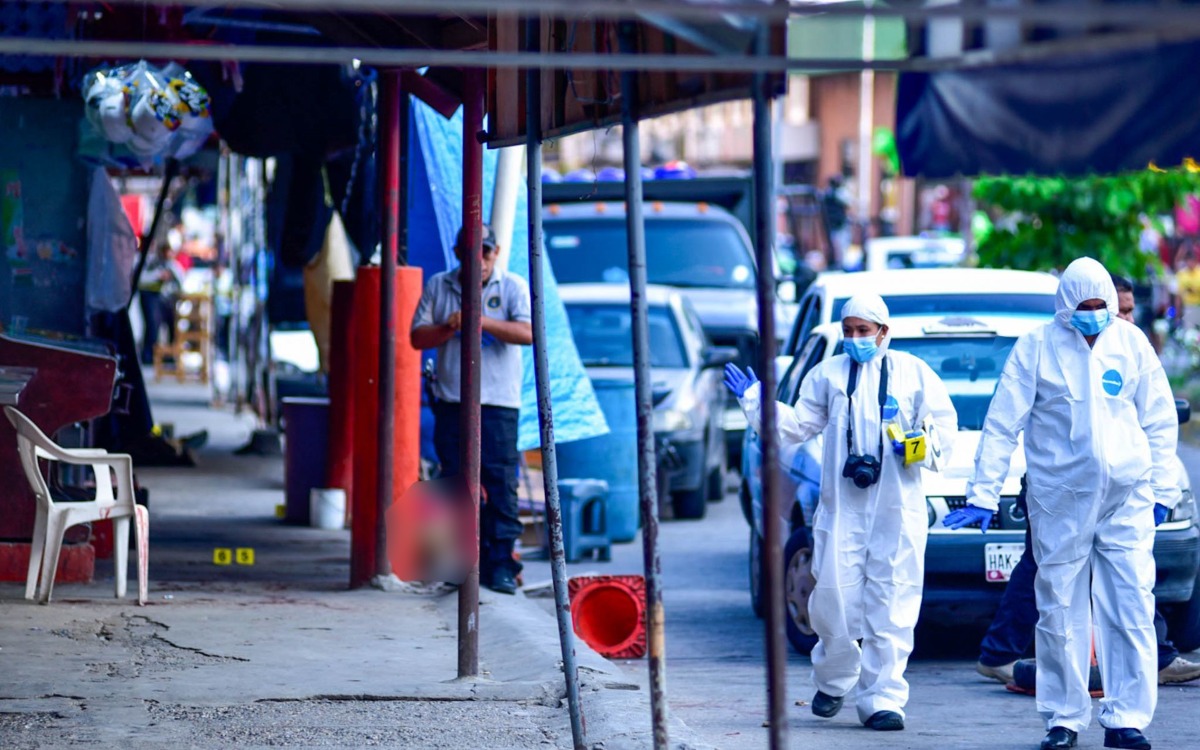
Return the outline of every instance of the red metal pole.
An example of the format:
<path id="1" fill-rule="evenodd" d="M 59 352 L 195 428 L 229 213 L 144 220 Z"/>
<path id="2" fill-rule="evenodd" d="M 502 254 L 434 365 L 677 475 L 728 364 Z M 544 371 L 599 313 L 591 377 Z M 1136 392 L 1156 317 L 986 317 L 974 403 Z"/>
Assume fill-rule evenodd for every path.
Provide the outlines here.
<path id="1" fill-rule="evenodd" d="M 400 198 L 400 157 L 403 146 L 400 121 L 401 75 L 399 71 L 384 71 L 380 80 L 380 152 L 382 165 L 380 191 L 382 241 L 379 315 L 380 319 L 379 333 L 377 465 L 377 505 L 375 537 L 375 575 L 386 579 L 392 572 L 387 547 L 386 521 L 394 490 L 395 406 L 396 333 L 396 268 L 401 207 Z"/>
<path id="2" fill-rule="evenodd" d="M 478 675 L 479 548 L 479 515 L 481 446 L 480 379 L 481 345 L 483 148 L 477 136 L 483 127 L 485 84 L 483 70 L 467 69 L 465 73 L 463 131 L 463 208 L 464 246 L 461 274 L 462 301 L 460 409 L 461 427 L 461 469 L 464 491 L 473 507 L 468 515 L 474 531 L 469 538 L 474 540 L 471 551 L 474 561 L 466 580 L 459 590 L 458 633 L 458 677 L 472 677 Z"/>

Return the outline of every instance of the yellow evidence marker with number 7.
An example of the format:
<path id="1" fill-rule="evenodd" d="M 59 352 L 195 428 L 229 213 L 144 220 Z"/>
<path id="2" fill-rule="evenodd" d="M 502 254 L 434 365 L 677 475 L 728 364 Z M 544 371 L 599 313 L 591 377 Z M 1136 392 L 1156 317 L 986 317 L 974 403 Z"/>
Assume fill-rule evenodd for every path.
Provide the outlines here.
<path id="1" fill-rule="evenodd" d="M 905 434 L 897 423 L 892 422 L 888 427 L 887 432 L 889 438 L 896 444 L 902 444 L 904 449 L 904 457 L 903 461 L 906 466 L 925 462 L 927 446 L 925 431 L 917 430 Z"/>

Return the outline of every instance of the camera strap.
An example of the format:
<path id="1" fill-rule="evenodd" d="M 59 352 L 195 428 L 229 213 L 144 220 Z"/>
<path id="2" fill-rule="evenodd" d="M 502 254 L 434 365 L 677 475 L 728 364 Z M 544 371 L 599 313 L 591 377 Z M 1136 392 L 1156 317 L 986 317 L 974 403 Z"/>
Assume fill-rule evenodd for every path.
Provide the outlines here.
<path id="1" fill-rule="evenodd" d="M 853 396 L 857 387 L 860 366 L 858 362 L 851 358 L 848 386 L 847 390 L 848 404 L 847 455 L 853 455 L 852 441 L 853 437 Z M 888 360 L 885 353 L 881 366 L 881 372 L 879 386 L 878 403 L 882 420 L 883 409 L 886 405 L 888 386 Z M 881 463 L 883 458 L 882 426 L 880 427 L 879 456 Z"/>

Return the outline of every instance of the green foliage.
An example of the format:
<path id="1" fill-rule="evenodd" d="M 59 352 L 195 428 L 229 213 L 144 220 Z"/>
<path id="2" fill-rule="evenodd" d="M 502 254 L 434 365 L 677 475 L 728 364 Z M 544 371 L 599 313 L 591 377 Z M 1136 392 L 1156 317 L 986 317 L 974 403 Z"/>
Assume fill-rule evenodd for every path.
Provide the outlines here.
<path id="1" fill-rule="evenodd" d="M 1155 168 L 1121 175 L 1074 178 L 1050 177 L 989 177 L 976 180 L 973 197 L 997 220 L 992 231 L 977 244 L 980 265 L 1031 270 L 1061 269 L 1080 256 L 1093 256 L 1112 272 L 1143 279 L 1148 266 L 1158 264 L 1157 256 L 1139 251 L 1142 215 L 1153 217 L 1170 213 L 1187 194 L 1200 193 L 1200 168 L 1190 161 L 1182 168 L 1166 171 Z"/>

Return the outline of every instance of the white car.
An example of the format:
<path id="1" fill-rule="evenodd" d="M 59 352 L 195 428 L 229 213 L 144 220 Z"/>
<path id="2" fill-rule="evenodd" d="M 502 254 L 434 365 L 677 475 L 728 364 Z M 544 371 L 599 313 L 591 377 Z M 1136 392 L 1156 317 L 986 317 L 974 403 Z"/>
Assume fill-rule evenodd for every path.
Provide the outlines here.
<path id="1" fill-rule="evenodd" d="M 867 239 L 864 271 L 879 271 L 891 269 L 913 269 L 946 268 L 960 265 L 964 261 L 966 254 L 965 242 L 962 238 L 944 237 L 903 236 L 901 237 L 882 237 Z"/>
<path id="2" fill-rule="evenodd" d="M 987 535 L 980 534 L 977 525 L 958 530 L 945 529 L 940 522 L 950 511 L 965 506 L 966 485 L 974 472 L 974 460 L 984 420 L 1002 368 L 1018 336 L 1046 323 L 1046 316 L 993 315 L 950 312 L 942 315 L 892 318 L 890 347 L 920 357 L 944 380 L 957 411 L 959 424 L 949 467 L 941 474 L 925 472 L 926 505 L 930 531 L 926 554 L 924 605 L 938 607 L 960 621 L 990 617 L 1012 570 L 1024 550 L 1026 519 L 1016 499 L 1026 467 L 1023 447 L 1014 452 L 996 516 Z M 822 439 L 821 435 L 794 449 L 781 451 L 784 528 L 788 530 L 785 548 L 785 587 L 787 598 L 789 639 L 796 649 L 806 654 L 816 640 L 808 624 L 807 599 L 811 589 L 809 529 L 820 494 Z M 1191 613 L 1200 551 L 1195 502 L 1182 462 L 1177 461 L 1184 501 L 1156 531 L 1155 554 L 1158 570 L 1155 592 L 1159 603 L 1173 608 L 1172 638 L 1191 645 L 1200 635 L 1200 625 Z M 761 611 L 761 552 L 762 548 L 761 449 L 757 434 L 749 433 L 744 444 L 742 497 L 751 521 L 750 570 L 752 604 Z M 820 362 L 841 352 L 841 325 L 829 323 L 814 328 L 781 379 L 776 398 L 793 405 L 805 376 Z"/>
<path id="3" fill-rule="evenodd" d="M 675 519 L 697 519 L 705 516 L 708 502 L 724 498 L 727 455 L 722 420 L 726 390 L 722 384 L 722 367 L 738 358 L 737 349 L 710 345 L 698 316 L 687 297 L 669 287 L 648 285 L 646 289 L 654 408 L 653 423 L 661 485 L 669 492 Z M 593 382 L 608 381 L 627 383 L 634 381 L 630 290 L 627 284 L 570 284 L 559 287 L 579 356 Z"/>
<path id="4" fill-rule="evenodd" d="M 851 273 L 833 272 L 821 274 L 806 291 L 799 304 L 798 313 L 781 354 L 795 353 L 797 347 L 817 325 L 840 321 L 842 305 L 856 293 L 874 293 L 883 297 L 892 318 L 913 315 L 941 315 L 948 311 L 963 311 L 991 315 L 1053 315 L 1058 278 L 1046 273 L 993 269 L 952 268 L 948 269 L 922 269 Z"/>

